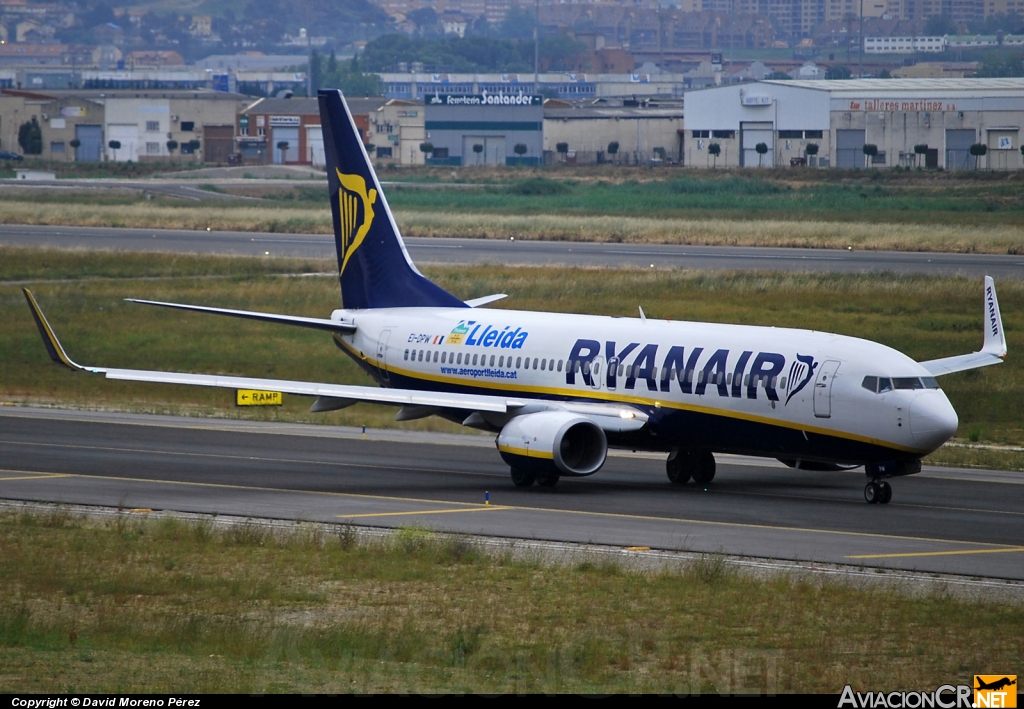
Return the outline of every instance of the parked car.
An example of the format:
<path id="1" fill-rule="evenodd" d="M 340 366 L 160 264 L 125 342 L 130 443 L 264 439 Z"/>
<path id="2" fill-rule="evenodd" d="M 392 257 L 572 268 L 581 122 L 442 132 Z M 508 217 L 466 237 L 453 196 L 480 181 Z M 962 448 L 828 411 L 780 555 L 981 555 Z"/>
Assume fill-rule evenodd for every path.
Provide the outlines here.
<path id="1" fill-rule="evenodd" d="M 8 151 L 0 151 L 0 159 L 4 160 L 8 160 L 21 161 L 25 159 L 22 155 Z"/>

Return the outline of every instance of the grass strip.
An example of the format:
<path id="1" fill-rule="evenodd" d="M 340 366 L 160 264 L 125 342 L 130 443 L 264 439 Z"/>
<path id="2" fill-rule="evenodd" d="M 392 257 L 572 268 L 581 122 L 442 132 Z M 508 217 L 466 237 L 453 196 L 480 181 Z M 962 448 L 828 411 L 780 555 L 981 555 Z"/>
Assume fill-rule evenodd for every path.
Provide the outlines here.
<path id="1" fill-rule="evenodd" d="M 349 526 L 302 525 L 285 531 L 249 523 L 226 527 L 167 518 L 151 521 L 127 513 L 103 520 L 80 518 L 58 508 L 48 513 L 0 512 L 0 691 L 5 692 L 478 692 L 837 693 L 849 682 L 856 690 L 931 689 L 943 683 L 969 684 L 975 672 L 1018 664 L 1024 616 L 1014 604 L 959 600 L 941 591 L 914 595 L 881 584 L 851 586 L 835 580 L 781 575 L 761 581 L 738 573 L 721 558 L 708 554 L 680 570 L 640 571 L 598 558 L 558 566 L 511 550 L 488 554 L 466 539 L 408 527 L 381 541 L 368 541 Z"/>

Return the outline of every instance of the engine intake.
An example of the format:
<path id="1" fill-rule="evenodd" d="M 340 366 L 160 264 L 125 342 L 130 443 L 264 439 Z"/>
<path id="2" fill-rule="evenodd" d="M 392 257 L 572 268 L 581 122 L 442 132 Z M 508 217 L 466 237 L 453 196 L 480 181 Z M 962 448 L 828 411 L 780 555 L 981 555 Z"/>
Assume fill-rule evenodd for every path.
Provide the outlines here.
<path id="1" fill-rule="evenodd" d="M 498 435 L 496 443 L 501 456 L 510 466 L 542 472 L 571 476 L 586 476 L 597 472 L 603 465 L 607 456 L 607 441 L 603 430 L 590 419 L 570 412 L 546 411 L 519 416 L 508 422 Z"/>

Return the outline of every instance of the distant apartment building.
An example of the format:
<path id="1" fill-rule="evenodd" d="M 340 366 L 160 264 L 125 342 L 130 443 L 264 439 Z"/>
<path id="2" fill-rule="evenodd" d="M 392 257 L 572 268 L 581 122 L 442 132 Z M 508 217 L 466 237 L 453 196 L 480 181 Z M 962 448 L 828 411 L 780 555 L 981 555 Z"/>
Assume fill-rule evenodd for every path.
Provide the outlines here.
<path id="1" fill-rule="evenodd" d="M 942 37 L 913 37 L 909 36 L 879 37 L 869 37 L 864 37 L 864 53 L 869 54 L 901 54 L 924 53 L 939 53 L 946 50 L 946 39 Z"/>

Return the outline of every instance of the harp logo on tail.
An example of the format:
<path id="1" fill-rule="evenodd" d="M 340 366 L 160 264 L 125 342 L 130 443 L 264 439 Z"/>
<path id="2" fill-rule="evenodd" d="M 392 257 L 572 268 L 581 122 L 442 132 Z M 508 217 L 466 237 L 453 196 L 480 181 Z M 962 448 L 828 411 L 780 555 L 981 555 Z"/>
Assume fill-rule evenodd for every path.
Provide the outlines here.
<path id="1" fill-rule="evenodd" d="M 364 178 L 358 175 L 343 174 L 336 169 L 341 187 L 338 194 L 341 231 L 340 235 L 342 259 L 340 273 L 343 274 L 351 255 L 359 248 L 369 231 L 375 215 L 373 207 L 377 199 L 377 191 L 371 187 L 368 191 Z"/>

